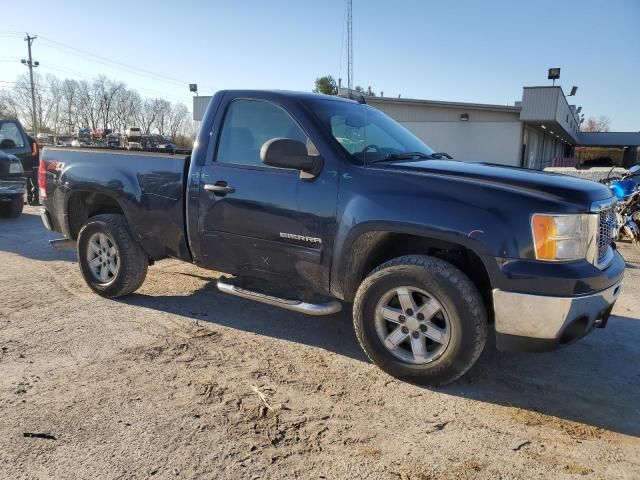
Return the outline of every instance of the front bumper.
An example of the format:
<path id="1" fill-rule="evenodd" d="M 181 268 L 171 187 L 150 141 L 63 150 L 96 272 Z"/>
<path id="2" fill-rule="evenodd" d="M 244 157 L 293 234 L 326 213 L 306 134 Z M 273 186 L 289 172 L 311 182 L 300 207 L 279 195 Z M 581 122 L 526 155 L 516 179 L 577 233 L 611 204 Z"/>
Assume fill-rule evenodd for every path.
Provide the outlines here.
<path id="1" fill-rule="evenodd" d="M 0 197 L 13 197 L 26 194 L 26 178 L 22 177 L 15 177 L 13 178 L 0 178 Z"/>
<path id="2" fill-rule="evenodd" d="M 496 344 L 498 349 L 508 351 L 548 351 L 567 345 L 581 338 L 598 326 L 603 328 L 621 291 L 621 281 L 606 289 L 592 294 L 567 297 L 557 297 L 517 293 L 494 289 L 493 294 L 495 314 Z"/>

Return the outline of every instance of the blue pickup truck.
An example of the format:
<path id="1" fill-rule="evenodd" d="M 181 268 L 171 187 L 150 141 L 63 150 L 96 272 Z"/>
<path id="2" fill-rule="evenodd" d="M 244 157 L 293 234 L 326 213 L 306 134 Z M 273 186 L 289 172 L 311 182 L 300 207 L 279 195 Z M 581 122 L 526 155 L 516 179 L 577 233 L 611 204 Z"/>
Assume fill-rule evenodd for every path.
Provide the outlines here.
<path id="1" fill-rule="evenodd" d="M 420 384 L 443 385 L 461 377 L 481 355 L 489 332 L 496 335 L 498 349 L 542 352 L 569 344 L 598 327 L 604 327 L 620 291 L 625 265 L 612 240 L 616 234 L 613 195 L 605 186 L 571 177 L 487 164 L 445 160 L 397 122 L 363 102 L 316 94 L 275 91 L 220 91 L 210 103 L 191 155 L 99 150 L 44 148 L 40 165 L 43 224 L 77 243 L 80 270 L 89 288 L 109 299 L 132 293 L 143 283 L 149 265 L 168 256 L 227 274 L 216 283 L 221 292 L 311 315 L 335 314 L 345 305 L 352 309 L 356 335 L 371 360 L 391 375 Z"/>

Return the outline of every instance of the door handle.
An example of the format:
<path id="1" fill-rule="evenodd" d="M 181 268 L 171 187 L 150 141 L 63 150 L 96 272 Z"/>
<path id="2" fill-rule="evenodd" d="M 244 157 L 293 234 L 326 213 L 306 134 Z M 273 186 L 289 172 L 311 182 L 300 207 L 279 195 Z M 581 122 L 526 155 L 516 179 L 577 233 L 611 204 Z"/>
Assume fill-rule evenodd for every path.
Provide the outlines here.
<path id="1" fill-rule="evenodd" d="M 214 184 L 205 184 L 204 187 L 205 190 L 210 191 L 217 195 L 224 195 L 235 192 L 235 188 L 228 186 L 226 182 L 219 181 Z"/>

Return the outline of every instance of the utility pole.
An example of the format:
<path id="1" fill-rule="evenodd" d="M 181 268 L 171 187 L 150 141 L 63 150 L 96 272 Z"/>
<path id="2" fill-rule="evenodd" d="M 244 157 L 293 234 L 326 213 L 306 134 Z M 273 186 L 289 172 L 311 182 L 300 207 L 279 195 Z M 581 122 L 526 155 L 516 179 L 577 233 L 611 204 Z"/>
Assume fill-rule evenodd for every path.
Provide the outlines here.
<path id="1" fill-rule="evenodd" d="M 38 131 L 35 96 L 35 88 L 34 83 L 33 68 L 39 66 L 39 61 L 32 61 L 32 49 L 31 49 L 33 41 L 38 37 L 36 36 L 31 36 L 27 33 L 24 40 L 28 42 L 28 60 L 24 59 L 21 60 L 21 63 L 25 65 L 29 68 L 30 76 L 31 97 L 32 103 L 32 125 L 34 137 L 37 136 Z"/>
<path id="2" fill-rule="evenodd" d="M 347 72 L 347 82 L 348 94 L 350 98 L 353 87 L 353 33 L 352 10 L 352 0 L 347 0 L 347 55 L 348 59 Z"/>

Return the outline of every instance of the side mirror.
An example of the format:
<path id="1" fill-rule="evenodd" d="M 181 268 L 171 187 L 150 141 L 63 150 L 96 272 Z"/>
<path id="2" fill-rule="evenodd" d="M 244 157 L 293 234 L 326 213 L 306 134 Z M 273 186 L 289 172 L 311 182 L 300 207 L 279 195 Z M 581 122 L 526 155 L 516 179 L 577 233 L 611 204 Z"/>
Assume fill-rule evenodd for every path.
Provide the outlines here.
<path id="1" fill-rule="evenodd" d="M 260 159 L 266 165 L 279 168 L 295 169 L 301 171 L 301 178 L 315 178 L 321 171 L 324 163 L 322 157 L 309 155 L 305 144 L 296 140 L 281 138 L 274 138 L 264 143 L 261 148 L 260 153 Z"/>

